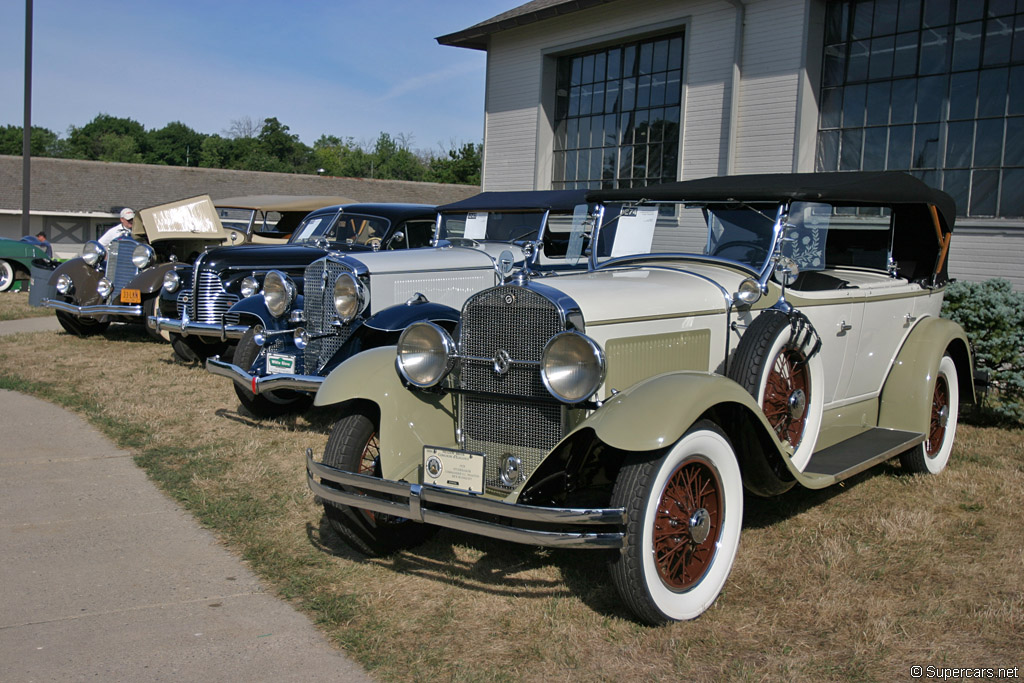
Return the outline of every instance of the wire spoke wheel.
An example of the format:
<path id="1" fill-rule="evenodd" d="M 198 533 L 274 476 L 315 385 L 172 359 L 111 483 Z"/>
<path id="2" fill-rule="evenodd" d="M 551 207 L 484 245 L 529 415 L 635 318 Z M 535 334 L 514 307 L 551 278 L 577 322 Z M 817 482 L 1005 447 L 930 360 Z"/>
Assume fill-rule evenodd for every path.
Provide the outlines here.
<path id="1" fill-rule="evenodd" d="M 776 355 L 767 376 L 764 393 L 760 400 L 766 417 L 782 441 L 787 441 L 795 448 L 799 447 L 807 420 L 807 397 L 810 391 L 810 375 L 805 357 L 798 349 L 785 348 Z"/>
<path id="2" fill-rule="evenodd" d="M 715 471 L 701 457 L 695 457 L 680 465 L 670 477 L 661 497 L 653 528 L 653 548 L 658 572 L 663 582 L 673 590 L 687 590 L 703 578 L 714 557 L 720 534 L 723 515 L 721 491 L 721 483 Z"/>
<path id="3" fill-rule="evenodd" d="M 937 474 L 947 466 L 952 450 L 959 412 L 959 382 L 955 363 L 950 356 L 944 355 L 940 360 L 928 411 L 928 422 L 924 429 L 925 438 L 923 442 L 899 456 L 902 467 L 910 472 L 932 474 Z"/>
<path id="4" fill-rule="evenodd" d="M 930 457 L 935 457 L 941 448 L 945 434 L 949 413 L 949 387 L 945 376 L 941 375 L 936 378 L 936 385 L 933 394 L 930 424 L 928 438 L 925 442 L 925 452 Z"/>

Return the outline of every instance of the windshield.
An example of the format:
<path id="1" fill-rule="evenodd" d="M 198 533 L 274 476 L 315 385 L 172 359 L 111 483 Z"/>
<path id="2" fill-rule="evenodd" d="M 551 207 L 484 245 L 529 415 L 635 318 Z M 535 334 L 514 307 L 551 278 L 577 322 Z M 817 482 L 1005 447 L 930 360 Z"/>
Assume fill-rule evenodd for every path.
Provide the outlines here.
<path id="1" fill-rule="evenodd" d="M 343 213 L 311 216 L 305 219 L 294 232 L 288 244 L 301 244 L 311 242 L 316 239 L 324 238 L 331 242 L 358 245 L 372 246 L 379 243 L 385 237 L 390 224 L 388 220 L 378 216 Z"/>
<path id="2" fill-rule="evenodd" d="M 615 258 L 641 254 L 674 253 L 716 257 L 740 264 L 756 272 L 761 270 L 770 256 L 776 219 L 779 208 L 777 204 L 747 204 L 730 202 L 693 204 L 671 203 L 634 205 L 624 204 L 607 204 L 598 240 L 597 259 Z"/>
<path id="3" fill-rule="evenodd" d="M 497 211 L 493 212 L 475 212 L 451 214 L 442 214 L 439 237 L 455 243 L 466 241 L 490 241 L 511 242 L 521 239 L 535 239 L 543 223 L 545 212 L 506 212 Z"/>

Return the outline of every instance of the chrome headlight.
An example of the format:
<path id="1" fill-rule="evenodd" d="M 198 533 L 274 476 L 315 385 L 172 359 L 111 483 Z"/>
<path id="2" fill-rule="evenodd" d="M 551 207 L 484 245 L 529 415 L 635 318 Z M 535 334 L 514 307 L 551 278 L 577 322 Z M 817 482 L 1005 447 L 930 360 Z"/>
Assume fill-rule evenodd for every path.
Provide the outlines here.
<path id="1" fill-rule="evenodd" d="M 740 284 L 734 296 L 734 300 L 740 305 L 752 305 L 760 299 L 762 294 L 760 284 L 755 280 L 751 278 L 746 278 Z"/>
<path id="2" fill-rule="evenodd" d="M 112 290 L 112 284 L 109 279 L 105 278 L 101 278 L 97 284 L 97 291 L 102 298 L 106 299 L 110 294 Z"/>
<path id="3" fill-rule="evenodd" d="M 163 289 L 170 293 L 174 293 L 180 288 L 181 282 L 180 276 L 173 269 L 166 272 L 163 279 Z"/>
<path id="4" fill-rule="evenodd" d="M 83 246 L 82 258 L 88 265 L 95 266 L 100 262 L 105 255 L 106 251 L 102 244 L 96 241 L 89 241 Z"/>
<path id="5" fill-rule="evenodd" d="M 133 251 L 132 260 L 135 266 L 140 270 L 149 266 L 155 260 L 155 252 L 150 245 L 139 243 Z"/>
<path id="6" fill-rule="evenodd" d="M 335 282 L 333 295 L 335 310 L 343 323 L 348 323 L 361 313 L 365 309 L 368 302 L 368 298 L 366 289 L 362 282 L 354 275 L 350 273 L 342 273 Z"/>
<path id="7" fill-rule="evenodd" d="M 302 350 L 306 348 L 309 342 L 309 334 L 305 328 L 299 327 L 294 330 L 293 335 L 293 342 L 298 349 Z"/>
<path id="8" fill-rule="evenodd" d="M 243 298 L 248 298 L 259 292 L 259 284 L 256 278 L 252 276 L 247 276 L 242 281 L 240 291 Z"/>
<path id="9" fill-rule="evenodd" d="M 294 300 L 296 289 L 291 280 L 284 274 L 279 271 L 273 270 L 266 275 L 263 285 L 263 292 L 267 309 L 273 317 L 279 318 L 285 314 Z"/>
<path id="10" fill-rule="evenodd" d="M 73 289 L 73 282 L 70 276 L 66 274 L 61 274 L 58 278 L 55 287 L 58 292 L 65 295 L 70 293 Z"/>
<path id="11" fill-rule="evenodd" d="M 434 386 L 446 377 L 454 365 L 456 351 L 454 342 L 449 334 L 438 325 L 428 322 L 417 322 L 405 329 L 398 340 L 397 348 L 396 367 L 401 377 L 411 384 L 421 388 Z"/>
<path id="12" fill-rule="evenodd" d="M 577 332 L 569 331 L 553 336 L 544 348 L 541 361 L 541 377 L 545 386 L 554 397 L 565 403 L 578 403 L 589 398 L 599 389 L 605 378 L 606 364 L 603 352 L 596 342 Z"/>

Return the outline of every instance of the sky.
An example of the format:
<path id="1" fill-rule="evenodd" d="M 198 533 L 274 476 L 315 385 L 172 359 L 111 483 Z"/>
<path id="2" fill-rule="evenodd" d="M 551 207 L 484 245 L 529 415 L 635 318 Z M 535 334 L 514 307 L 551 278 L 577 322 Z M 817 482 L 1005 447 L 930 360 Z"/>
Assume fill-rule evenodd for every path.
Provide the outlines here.
<path id="1" fill-rule="evenodd" d="M 32 125 L 47 128 L 66 138 L 70 126 L 82 127 L 101 113 L 137 120 L 149 131 L 177 120 L 204 134 L 225 134 L 236 120 L 275 117 L 309 146 L 324 133 L 371 145 L 381 132 L 408 137 L 414 150 L 443 151 L 468 142 L 482 142 L 486 53 L 480 51 L 439 45 L 434 37 L 456 32 L 520 5 L 526 0 L 295 0 L 222 0 L 214 2 L 195 0 L 33 0 Z M 5 0 L 0 3 L 0 126 L 24 124 L 25 0 Z"/>

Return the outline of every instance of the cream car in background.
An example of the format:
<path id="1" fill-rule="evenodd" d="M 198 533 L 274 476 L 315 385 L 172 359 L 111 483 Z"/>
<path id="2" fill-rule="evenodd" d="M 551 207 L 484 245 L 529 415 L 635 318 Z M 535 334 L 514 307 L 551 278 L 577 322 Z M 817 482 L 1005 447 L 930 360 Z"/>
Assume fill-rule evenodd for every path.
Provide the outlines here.
<path id="1" fill-rule="evenodd" d="M 394 347 L 371 350 L 344 363 L 320 387 L 315 403 L 342 408 L 322 458 L 307 452 L 308 479 L 334 529 L 354 548 L 374 556 L 421 542 L 438 526 L 524 543 L 557 547 L 613 549 L 609 573 L 624 602 L 639 620 L 654 624 L 697 617 L 711 606 L 723 588 L 739 546 L 745 489 L 762 496 L 779 495 L 793 486 L 827 487 L 896 455 L 908 471 L 938 473 L 949 461 L 960 400 L 973 401 L 970 350 L 962 328 L 939 317 L 955 208 L 950 197 L 903 173 L 740 175 L 641 188 L 590 192 L 588 211 L 579 211 L 568 251 L 589 255 L 590 271 L 543 281 L 521 272 L 467 299 L 455 334 L 429 323 L 412 324 Z M 582 236 L 596 225 L 594 245 Z"/>

